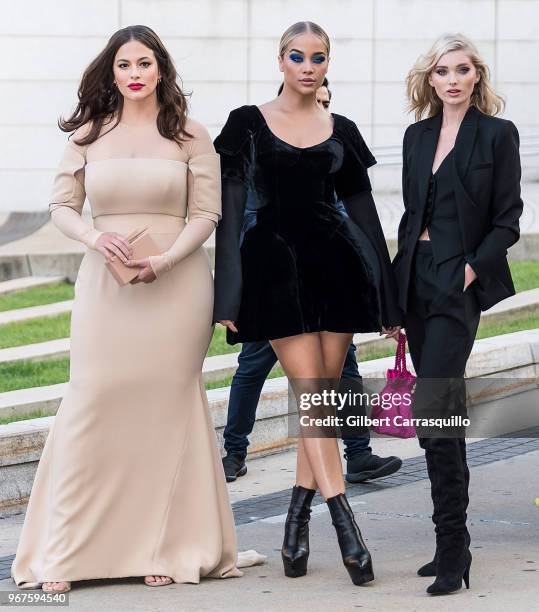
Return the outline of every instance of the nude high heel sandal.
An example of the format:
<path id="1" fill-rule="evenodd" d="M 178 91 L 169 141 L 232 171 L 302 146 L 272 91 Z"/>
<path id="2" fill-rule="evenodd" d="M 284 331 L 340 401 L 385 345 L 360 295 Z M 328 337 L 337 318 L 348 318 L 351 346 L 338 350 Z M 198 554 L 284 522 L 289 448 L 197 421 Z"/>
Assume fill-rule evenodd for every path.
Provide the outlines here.
<path id="1" fill-rule="evenodd" d="M 164 581 L 154 582 L 156 581 L 148 581 L 149 576 L 144 577 L 144 584 L 145 584 L 150 587 L 156 587 L 165 586 L 170 584 L 174 581 L 171 578 L 167 577 L 168 578 Z M 151 575 L 154 576 L 156 575 Z"/>
<path id="2" fill-rule="evenodd" d="M 60 589 L 45 587 L 45 583 L 42 584 L 42 591 L 47 593 L 51 593 L 58 594 L 65 593 L 71 590 L 71 582 L 69 581 L 47 581 L 45 582 L 54 583 L 58 583 L 66 585 L 61 589 Z"/>

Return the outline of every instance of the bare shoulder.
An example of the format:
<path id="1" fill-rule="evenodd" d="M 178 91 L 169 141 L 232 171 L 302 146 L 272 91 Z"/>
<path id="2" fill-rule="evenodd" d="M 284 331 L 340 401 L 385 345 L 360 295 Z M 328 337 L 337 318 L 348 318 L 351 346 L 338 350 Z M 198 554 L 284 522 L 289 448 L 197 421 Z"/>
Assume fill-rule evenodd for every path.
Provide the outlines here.
<path id="1" fill-rule="evenodd" d="M 275 104 L 275 100 L 271 100 L 264 103 L 257 105 L 259 109 L 263 111 L 268 110 L 270 111 L 274 109 Z"/>
<path id="2" fill-rule="evenodd" d="M 280 106 L 278 99 L 274 99 L 264 103 L 252 106 L 256 109 L 261 113 L 263 117 L 268 117 L 272 118 L 274 117 L 278 118 L 284 115 L 286 115 Z"/>

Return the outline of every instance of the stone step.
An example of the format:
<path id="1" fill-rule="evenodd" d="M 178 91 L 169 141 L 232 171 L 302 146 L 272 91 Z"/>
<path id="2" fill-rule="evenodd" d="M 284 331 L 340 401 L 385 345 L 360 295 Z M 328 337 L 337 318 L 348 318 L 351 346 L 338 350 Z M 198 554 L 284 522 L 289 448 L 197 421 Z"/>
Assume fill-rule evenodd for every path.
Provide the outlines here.
<path id="1" fill-rule="evenodd" d="M 39 306 L 35 306 L 26 308 L 0 312 L 0 326 L 11 323 L 33 320 L 38 318 L 55 316 L 60 314 L 71 313 L 73 302 L 73 300 L 68 300 Z"/>
<path id="2" fill-rule="evenodd" d="M 67 383 L 63 383 L 47 386 L 37 387 L 3 393 L 0 394 L 0 418 L 8 418 L 14 416 L 26 415 L 38 411 L 55 413 L 65 392 L 67 387 Z"/>
<path id="3" fill-rule="evenodd" d="M 512 318 L 516 315 L 531 314 L 539 314 L 539 288 L 535 288 L 527 291 L 520 292 L 498 303 L 482 314 L 482 321 L 487 322 L 500 322 L 504 319 L 508 318 Z"/>
<path id="4" fill-rule="evenodd" d="M 52 359 L 60 359 L 69 357 L 70 353 L 70 338 L 63 338 L 44 342 L 15 347 L 0 349 L 0 365 L 11 362 L 32 361 L 44 361 Z"/>
<path id="5" fill-rule="evenodd" d="M 0 297 L 13 293 L 33 288 L 42 288 L 54 285 L 65 280 L 64 277 L 58 276 L 40 277 L 42 276 L 28 276 L 0 282 Z"/>
<path id="6" fill-rule="evenodd" d="M 54 340 L 11 348 L 0 349 L 0 364 L 25 361 L 44 361 L 54 359 L 58 359 L 69 357 L 70 353 L 70 338 L 63 338 Z M 237 366 L 237 358 L 239 353 L 231 353 L 229 354 L 207 357 L 204 361 L 203 371 L 205 375 L 205 382 L 210 382 L 224 378 L 230 373 L 234 371 Z"/>

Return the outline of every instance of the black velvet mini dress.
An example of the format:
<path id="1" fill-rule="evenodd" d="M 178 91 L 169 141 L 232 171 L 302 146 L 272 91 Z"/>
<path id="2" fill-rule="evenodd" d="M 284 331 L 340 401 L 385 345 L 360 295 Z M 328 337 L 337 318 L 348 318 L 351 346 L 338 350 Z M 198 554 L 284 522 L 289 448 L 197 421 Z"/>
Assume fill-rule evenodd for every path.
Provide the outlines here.
<path id="1" fill-rule="evenodd" d="M 376 162 L 354 123 L 341 115 L 333 114 L 333 133 L 326 141 L 302 149 L 285 142 L 272 133 L 258 106 L 244 106 L 231 112 L 227 122 L 214 144 L 221 158 L 223 215 L 216 232 L 214 322 L 226 319 L 234 321 L 239 332 L 227 331 L 227 343 L 269 340 L 318 331 L 347 332 L 378 332 L 382 325 L 400 324 L 400 314 L 392 307 L 396 302 L 396 287 L 383 234 L 373 201 L 367 169 Z M 257 220 L 243 233 L 246 201 L 248 190 Z M 336 207 L 337 198 L 342 201 L 349 216 L 343 215 Z"/>

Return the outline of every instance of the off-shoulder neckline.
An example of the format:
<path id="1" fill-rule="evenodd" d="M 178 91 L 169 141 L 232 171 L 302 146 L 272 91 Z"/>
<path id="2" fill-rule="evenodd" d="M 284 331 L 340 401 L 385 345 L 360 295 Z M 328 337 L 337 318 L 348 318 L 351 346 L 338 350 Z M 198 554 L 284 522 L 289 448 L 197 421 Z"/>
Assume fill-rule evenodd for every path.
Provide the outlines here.
<path id="1" fill-rule="evenodd" d="M 251 105 L 257 112 L 263 123 L 272 136 L 277 140 L 286 145 L 292 148 L 302 151 L 312 149 L 320 146 L 325 144 L 334 138 L 336 129 L 336 119 L 334 113 L 329 113 L 332 117 L 333 121 L 332 131 L 329 137 L 322 141 L 313 145 L 306 147 L 299 147 L 292 144 L 282 139 L 275 134 L 271 129 L 267 121 L 258 105 Z"/>

